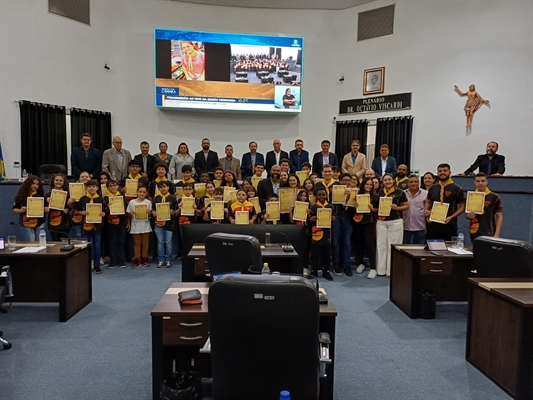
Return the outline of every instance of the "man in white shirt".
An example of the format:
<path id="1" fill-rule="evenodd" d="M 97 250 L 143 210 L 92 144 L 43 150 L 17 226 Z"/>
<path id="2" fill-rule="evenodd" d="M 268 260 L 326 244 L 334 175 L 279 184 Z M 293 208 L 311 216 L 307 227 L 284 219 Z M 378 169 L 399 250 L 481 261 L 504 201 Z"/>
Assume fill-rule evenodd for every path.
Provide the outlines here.
<path id="1" fill-rule="evenodd" d="M 266 157 L 266 162 L 265 169 L 270 173 L 272 166 L 276 165 L 280 165 L 280 161 L 283 159 L 289 159 L 289 154 L 281 149 L 281 141 L 278 139 L 274 139 L 273 144 L 273 150 L 267 152 Z"/>

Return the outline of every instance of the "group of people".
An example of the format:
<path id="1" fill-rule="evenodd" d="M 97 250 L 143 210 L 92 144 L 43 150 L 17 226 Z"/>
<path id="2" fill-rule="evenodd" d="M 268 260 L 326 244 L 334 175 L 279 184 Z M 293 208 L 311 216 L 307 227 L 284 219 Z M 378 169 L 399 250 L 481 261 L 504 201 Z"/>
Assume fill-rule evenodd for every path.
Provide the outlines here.
<path id="1" fill-rule="evenodd" d="M 322 141 L 322 151 L 313 156 L 313 166 L 301 139 L 296 140 L 295 149 L 288 153 L 281 150 L 281 142 L 277 138 L 273 143 L 274 150 L 267 153 L 266 157 L 257 152 L 257 143 L 249 142 L 250 152 L 245 154 L 240 161 L 234 158 L 231 144 L 225 147 L 226 157 L 219 159 L 217 153 L 210 150 L 210 140 L 202 139 L 202 150 L 191 156 L 185 143 L 180 144 L 176 155 L 166 154 L 167 145 L 161 142 L 159 153 L 150 156 L 148 142 L 141 143 L 141 153 L 132 158 L 129 152 L 121 148 L 122 138 L 113 137 L 113 148 L 105 151 L 99 168 L 92 164 L 90 134 L 81 138 L 82 146 L 73 152 L 73 173 L 79 172 L 77 180 L 85 185 L 85 195 L 76 199 L 69 194 L 63 210 L 49 208 L 51 190 L 45 194 L 43 184 L 37 176 L 31 176 L 21 185 L 12 209 L 20 216 L 22 240 L 35 240 L 46 219 L 53 239 L 59 240 L 62 232 L 77 236 L 85 235 L 93 244 L 93 264 L 95 273 L 101 273 L 105 255 L 109 257 L 108 268 L 125 267 L 126 261 L 133 257 L 132 267 L 149 266 L 148 254 L 150 240 L 158 267 L 170 267 L 173 255 L 180 256 L 180 225 L 195 223 L 232 224 L 243 223 L 241 211 L 245 211 L 245 224 L 297 224 L 306 226 L 310 245 L 311 273 L 317 276 L 320 270 L 325 279 L 332 280 L 331 273 L 352 275 L 351 258 L 355 253 L 356 273 L 362 273 L 369 267 L 368 278 L 390 275 L 390 245 L 401 243 L 424 243 L 425 239 L 443 239 L 448 241 L 457 234 L 457 217 L 465 211 L 465 195 L 462 188 L 453 182 L 449 164 L 439 164 L 436 175 L 428 171 L 421 179 L 416 175 L 409 175 L 408 167 L 395 161 L 388 153 L 388 145 L 381 145 L 381 156 L 372 163 L 373 168 L 366 168 L 366 158 L 359 150 L 360 144 L 356 139 L 351 145 L 352 151 L 343 157 L 341 166 L 335 155 L 329 152 L 329 141 Z M 479 172 L 474 179 L 477 191 L 485 193 L 484 214 L 467 214 L 472 239 L 481 235 L 499 236 L 503 220 L 501 199 L 488 189 L 487 173 Z M 280 189 L 294 189 L 294 201 L 307 203 L 305 218 L 294 218 L 294 207 L 275 218 L 267 212 L 267 203 L 280 202 Z M 45 218 L 26 218 L 27 197 L 45 197 Z M 446 219 L 440 222 L 429 222 L 434 202 L 449 204 Z M 55 174 L 51 180 L 49 188 L 69 192 L 67 178 L 62 174 Z M 88 204 L 101 204 L 101 223 L 87 222 Z M 378 212 L 383 197 L 393 198 L 387 215 Z M 335 185 L 343 185 L 344 201 L 332 200 Z M 330 209 L 330 221 L 326 226 L 318 217 L 322 208 Z M 119 213 L 110 204 L 121 198 L 123 212 Z M 127 192 L 127 185 L 133 180 L 137 180 L 136 193 Z M 368 195 L 369 204 L 358 204 L 365 197 L 356 195 Z M 211 214 L 217 204 L 221 207 L 216 217 Z M 128 170 L 124 172 L 121 167 L 125 162 Z M 75 164 L 80 158 L 86 164 Z"/>

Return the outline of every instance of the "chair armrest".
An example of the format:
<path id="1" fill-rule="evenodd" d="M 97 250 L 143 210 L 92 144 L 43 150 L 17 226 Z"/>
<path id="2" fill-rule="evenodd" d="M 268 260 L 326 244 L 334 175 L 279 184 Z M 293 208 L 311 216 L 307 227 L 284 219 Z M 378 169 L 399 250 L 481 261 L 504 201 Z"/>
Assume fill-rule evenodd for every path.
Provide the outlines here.
<path id="1" fill-rule="evenodd" d="M 320 332 L 319 335 L 319 341 L 320 357 L 319 361 L 320 365 L 319 372 L 319 377 L 327 377 L 326 370 L 326 364 L 331 364 L 332 362 L 329 356 L 329 346 L 331 343 L 330 335 L 326 332 Z"/>

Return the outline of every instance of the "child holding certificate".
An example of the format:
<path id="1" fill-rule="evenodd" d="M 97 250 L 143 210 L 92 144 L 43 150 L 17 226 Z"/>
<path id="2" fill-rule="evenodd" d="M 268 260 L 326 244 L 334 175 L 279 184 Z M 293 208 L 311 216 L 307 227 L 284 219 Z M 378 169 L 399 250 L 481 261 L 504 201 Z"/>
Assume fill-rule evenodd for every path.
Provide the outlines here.
<path id="1" fill-rule="evenodd" d="M 155 218 L 155 223 L 154 230 L 157 240 L 158 263 L 157 267 L 160 268 L 164 266 L 171 268 L 172 250 L 172 241 L 174 225 L 173 221 L 176 207 L 176 198 L 169 193 L 169 182 L 163 180 L 157 183 L 157 187 L 160 194 L 153 199 L 152 214 Z M 158 208 L 158 204 L 165 204 L 164 206 L 160 205 Z"/>
<path id="2" fill-rule="evenodd" d="M 374 235 L 374 223 L 373 225 L 374 214 L 369 210 L 363 209 L 362 205 L 356 201 L 355 206 L 355 213 L 353 217 L 354 224 L 353 227 L 355 239 L 356 261 L 357 266 L 356 273 L 360 274 L 364 272 L 365 268 L 363 257 L 366 253 L 370 263 L 370 270 L 367 278 L 372 279 L 377 276 L 376 265 L 376 243 Z M 361 196 L 361 201 L 365 199 L 365 195 L 371 197 L 374 187 L 372 178 L 364 178 L 361 183 L 358 195 Z"/>
<path id="3" fill-rule="evenodd" d="M 311 231 L 312 233 L 312 255 L 313 275 L 317 277 L 320 268 L 322 271 L 322 275 L 327 281 L 332 281 L 333 279 L 329 271 L 330 261 L 331 228 L 320 227 L 323 223 L 329 221 L 318 221 L 318 210 L 320 209 L 327 208 L 333 210 L 332 205 L 327 202 L 328 195 L 326 189 L 320 188 L 316 190 L 315 194 L 317 201 L 311 208 L 311 212 L 310 221 L 312 225 Z M 331 226 L 331 221 L 336 220 L 332 213 L 332 217 L 328 224 Z"/>
<path id="4" fill-rule="evenodd" d="M 109 195 L 104 197 L 104 210 L 106 214 L 107 223 L 106 227 L 110 253 L 110 262 L 106 268 L 111 269 L 116 267 L 125 268 L 125 248 L 127 220 L 125 212 L 125 204 L 124 197 L 120 191 L 118 183 L 114 180 L 110 180 L 107 184 Z"/>
<path id="5" fill-rule="evenodd" d="M 70 211 L 67 204 L 68 198 L 68 182 L 65 175 L 61 173 L 57 173 L 52 175 L 50 182 L 53 190 L 45 194 L 46 203 L 45 212 L 48 213 L 48 229 L 51 235 L 52 241 L 61 241 L 61 238 L 67 237 L 70 229 Z M 61 232 L 65 233 L 62 236 Z"/>
<path id="6" fill-rule="evenodd" d="M 96 274 L 101 274 L 102 272 L 100 265 L 101 253 L 101 244 L 102 218 L 105 214 L 102 209 L 103 207 L 103 199 L 98 193 L 98 182 L 95 180 L 90 180 L 85 183 L 86 189 L 86 194 L 80 198 L 75 207 L 83 217 L 83 232 L 86 239 L 92 243 L 91 251 L 92 253 L 92 257 L 93 269 Z M 94 203 L 100 206 L 96 210 L 97 215 L 93 215 L 91 211 L 91 207 Z"/>
<path id="7" fill-rule="evenodd" d="M 260 222 L 259 223 L 263 225 L 268 224 L 277 225 L 282 223 L 281 219 L 281 215 L 279 211 L 280 207 L 278 195 L 273 193 L 268 197 L 265 209 L 261 211 L 260 215 L 258 217 Z M 268 211 L 269 209 L 272 210 L 270 207 L 274 207 L 275 215 L 270 214 L 274 211 Z"/>
<path id="8" fill-rule="evenodd" d="M 405 192 L 396 188 L 394 179 L 391 174 L 385 174 L 382 179 L 383 187 L 378 193 L 373 195 L 370 210 L 378 212 L 378 220 L 376 226 L 377 256 L 377 275 L 382 276 L 386 275 L 390 277 L 391 248 L 391 244 L 401 244 L 403 241 L 403 224 L 402 211 L 407 210 L 409 205 Z"/>
<path id="9" fill-rule="evenodd" d="M 183 190 L 184 194 L 182 198 L 178 200 L 178 208 L 176 214 L 178 217 L 179 225 L 195 223 L 197 222 L 197 214 L 202 213 L 198 208 L 196 199 L 194 195 L 194 189 L 193 184 L 187 183 L 183 185 Z M 180 236 L 181 238 L 181 231 Z"/>
<path id="10" fill-rule="evenodd" d="M 144 186 L 140 186 L 137 190 L 137 197 L 128 203 L 127 212 L 129 216 L 129 230 L 134 242 L 134 258 L 132 264 L 132 268 L 136 268 L 142 265 L 148 267 L 150 264 L 148 257 L 149 239 L 150 233 L 152 230 L 150 225 L 149 216 L 151 215 L 152 203 L 146 198 L 148 194 L 147 188 Z"/>
<path id="11" fill-rule="evenodd" d="M 255 223 L 256 218 L 257 218 L 256 214 L 255 209 L 252 203 L 247 200 L 247 194 L 243 189 L 239 189 L 236 195 L 237 199 L 238 200 L 232 203 L 229 216 L 229 220 L 231 224 L 235 224 L 237 217 L 236 213 L 239 211 L 248 211 L 248 223 L 251 224 Z"/>
<path id="12" fill-rule="evenodd" d="M 17 214 L 19 214 L 20 234 L 20 240 L 25 241 L 39 241 L 39 231 L 44 223 L 44 208 L 43 210 L 42 217 L 35 217 L 27 216 L 28 210 L 28 198 L 35 197 L 40 197 L 44 198 L 44 191 L 42 183 L 38 176 L 32 175 L 27 178 L 23 183 L 17 193 L 12 209 Z"/>
<path id="13" fill-rule="evenodd" d="M 290 222 L 297 225 L 306 225 L 311 211 L 309 207 L 309 194 L 307 190 L 303 189 L 297 193 L 296 201 L 302 203 L 307 203 L 308 206 L 306 210 L 305 221 L 302 217 L 296 220 L 294 218 L 296 211 L 296 216 L 303 217 L 303 215 L 298 215 L 298 211 L 296 208 L 296 203 L 293 207 L 291 214 L 289 213 Z"/>
<path id="14" fill-rule="evenodd" d="M 219 202 L 223 202 L 222 207 L 217 210 L 219 215 L 211 215 L 214 213 L 214 209 L 211 203 L 206 207 L 203 218 L 204 222 L 215 224 L 222 224 L 229 223 L 229 207 L 227 203 L 223 201 L 224 194 L 224 190 L 221 186 L 214 189 L 213 196 L 213 201 Z"/>
<path id="15" fill-rule="evenodd" d="M 206 210 L 210 203 L 214 198 L 214 194 L 215 188 L 214 183 L 210 181 L 209 180 L 206 184 L 206 193 L 199 199 L 198 204 L 199 216 L 198 214 L 197 222 L 205 222 L 204 218 Z"/>
<path id="16" fill-rule="evenodd" d="M 86 171 L 82 171 L 78 179 L 78 184 L 83 184 L 79 191 L 82 193 L 76 193 L 78 190 L 76 185 L 69 187 L 69 198 L 67 203 L 69 207 L 74 210 L 71 215 L 70 226 L 70 236 L 72 237 L 81 238 L 83 231 L 83 217 L 80 213 L 79 207 L 76 207 L 76 204 L 86 191 L 85 187 L 85 183 L 90 180 L 90 174 Z"/>
<path id="17" fill-rule="evenodd" d="M 126 198 L 126 202 L 128 203 L 132 200 L 137 197 L 137 188 L 141 186 L 148 187 L 148 179 L 144 177 L 140 174 L 141 168 L 142 170 L 142 165 L 140 161 L 135 159 L 130 161 L 128 165 L 129 173 L 121 182 L 122 192 Z M 137 181 L 135 186 L 132 181 Z"/>
<path id="18" fill-rule="evenodd" d="M 158 188 L 158 183 L 163 181 L 167 183 L 168 189 L 168 193 L 173 194 L 174 190 L 172 183 L 167 179 L 168 167 L 165 163 L 158 163 L 153 167 L 155 168 L 157 177 L 154 181 L 150 182 L 149 189 L 149 194 L 152 199 L 159 195 Z"/>
<path id="19" fill-rule="evenodd" d="M 353 223 L 354 207 L 347 206 L 344 204 L 333 204 L 336 220 L 332 224 L 332 249 L 333 269 L 336 275 L 341 275 L 343 271 L 348 277 L 353 275 L 350 267 L 351 247 L 351 239 L 353 231 Z M 332 199 L 334 190 L 337 193 L 336 187 L 340 188 L 345 187 L 337 191 L 343 196 L 340 200 L 344 203 L 349 199 L 351 193 L 348 189 L 351 182 L 351 176 L 347 173 L 343 173 L 340 177 L 340 185 L 333 184 L 332 189 Z"/>
<path id="20" fill-rule="evenodd" d="M 490 191 L 487 186 L 488 180 L 485 173 L 481 172 L 475 175 L 474 182 L 476 188 L 475 193 L 484 193 L 483 203 L 476 208 L 477 204 L 471 204 L 467 200 L 466 217 L 470 222 L 470 235 L 471 241 L 480 236 L 492 236 L 498 238 L 500 233 L 503 222 L 502 203 L 499 195 Z"/>

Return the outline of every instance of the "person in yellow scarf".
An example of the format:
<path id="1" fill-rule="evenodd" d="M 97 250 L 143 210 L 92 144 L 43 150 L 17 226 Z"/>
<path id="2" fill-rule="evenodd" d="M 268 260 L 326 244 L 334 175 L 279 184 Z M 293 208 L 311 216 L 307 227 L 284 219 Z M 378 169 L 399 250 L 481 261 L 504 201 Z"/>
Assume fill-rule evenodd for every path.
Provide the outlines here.
<path id="1" fill-rule="evenodd" d="M 476 192 L 480 192 L 485 193 L 483 214 L 476 214 L 472 212 L 466 214 L 466 219 L 470 221 L 470 236 L 472 243 L 474 239 L 480 236 L 492 236 L 498 238 L 500 234 L 503 223 L 502 203 L 499 195 L 489 190 L 487 175 L 484 173 L 475 174 L 474 183 L 476 187 Z"/>
<path id="2" fill-rule="evenodd" d="M 243 189 L 239 189 L 236 195 L 237 201 L 232 203 L 229 218 L 231 224 L 236 224 L 236 211 L 247 211 L 248 213 L 249 224 L 254 224 L 257 217 L 254 206 L 251 202 L 247 200 L 247 194 Z"/>
<path id="3" fill-rule="evenodd" d="M 117 266 L 120 268 L 125 268 L 125 247 L 127 220 L 125 212 L 124 195 L 120 192 L 118 183 L 114 180 L 110 180 L 107 184 L 108 192 L 109 190 L 108 196 L 104 196 L 104 207 L 107 218 L 107 222 L 106 226 L 109 245 L 110 257 L 110 262 L 107 268 L 112 269 Z M 116 212 L 111 213 L 110 202 L 112 197 L 120 199 L 118 203 L 122 202 L 122 209 Z"/>
<path id="4" fill-rule="evenodd" d="M 24 241 L 39 241 L 39 232 L 45 221 L 44 216 L 39 218 L 28 217 L 26 216 L 27 206 L 27 199 L 30 197 L 44 197 L 44 191 L 42 182 L 38 176 L 30 175 L 23 183 L 17 193 L 12 209 L 14 213 L 19 214 L 19 235 L 18 239 Z"/>
<path id="5" fill-rule="evenodd" d="M 172 252 L 173 251 L 172 242 L 174 226 L 174 216 L 176 213 L 177 202 L 175 197 L 169 193 L 170 182 L 166 181 L 161 181 L 156 184 L 160 193 L 153 198 L 152 214 L 155 218 L 155 223 L 154 230 L 157 240 L 158 268 L 165 266 L 169 269 L 171 266 Z M 163 216 L 159 215 L 157 207 L 159 203 L 169 203 L 169 215 Z"/>
<path id="6" fill-rule="evenodd" d="M 102 223 L 97 223 L 87 222 L 87 217 L 88 213 L 87 208 L 87 204 L 100 204 L 102 208 L 101 207 L 100 217 L 106 216 L 103 210 L 103 200 L 98 193 L 98 182 L 95 180 L 89 180 L 86 184 L 86 194 L 82 196 L 76 206 L 79 207 L 80 215 L 84 216 L 83 227 L 83 232 L 86 239 L 92 243 L 92 257 L 93 269 L 96 274 L 101 274 L 102 272 L 100 265 L 101 251 L 101 241 Z"/>
<path id="7" fill-rule="evenodd" d="M 408 188 L 408 167 L 404 164 L 400 164 L 397 169 L 395 181 L 395 185 L 398 189 L 405 190 Z"/>
<path id="8" fill-rule="evenodd" d="M 312 260 L 313 270 L 312 275 L 317 276 L 319 269 L 321 269 L 323 278 L 331 282 L 333 279 L 329 271 L 330 265 L 330 258 L 331 252 L 330 248 L 331 242 L 331 228 L 317 227 L 318 217 L 318 209 L 325 208 L 330 208 L 333 212 L 333 206 L 327 202 L 328 193 L 322 186 L 321 188 L 317 188 L 315 192 L 316 202 L 311 208 L 311 212 L 309 220 L 311 224 L 312 240 Z M 334 221 L 335 217 L 332 212 L 332 221 Z M 329 170 L 331 171 L 331 166 L 329 166 Z"/>

